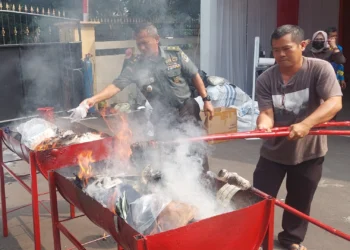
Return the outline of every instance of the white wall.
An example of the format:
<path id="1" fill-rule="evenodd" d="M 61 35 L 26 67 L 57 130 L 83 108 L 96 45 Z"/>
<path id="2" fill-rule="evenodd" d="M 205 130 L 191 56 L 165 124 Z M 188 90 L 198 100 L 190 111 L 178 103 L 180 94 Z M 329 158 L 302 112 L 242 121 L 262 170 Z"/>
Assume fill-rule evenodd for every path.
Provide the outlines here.
<path id="1" fill-rule="evenodd" d="M 339 11 L 339 0 L 301 0 L 299 4 L 299 26 L 304 29 L 307 38 L 311 39 L 313 34 L 314 33 L 319 30 L 323 30 L 328 27 L 333 26 L 338 27 Z"/>
<path id="2" fill-rule="evenodd" d="M 252 85 L 252 72 L 254 41 L 255 36 L 260 36 L 263 50 L 264 48 L 269 55 L 270 49 L 270 37 L 277 24 L 277 0 L 201 0 L 201 68 L 209 74 L 220 76 L 226 78 L 241 88 L 247 93 L 251 93 Z"/>
<path id="3" fill-rule="evenodd" d="M 200 33 L 200 46 L 201 56 L 200 65 L 201 69 L 210 75 L 216 75 L 215 69 L 216 53 L 215 47 L 216 49 L 216 39 L 217 21 L 216 17 L 217 11 L 217 5 L 216 0 L 212 1 L 213 0 L 201 0 L 201 17 L 200 28 L 201 26 Z"/>

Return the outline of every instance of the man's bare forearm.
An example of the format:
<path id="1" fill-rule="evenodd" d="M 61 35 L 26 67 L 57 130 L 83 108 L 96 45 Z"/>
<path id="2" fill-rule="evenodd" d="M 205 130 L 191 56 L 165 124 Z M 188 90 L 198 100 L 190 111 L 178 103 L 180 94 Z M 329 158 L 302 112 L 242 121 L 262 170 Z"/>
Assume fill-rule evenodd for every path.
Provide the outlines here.
<path id="1" fill-rule="evenodd" d="M 117 94 L 119 91 L 120 93 L 120 89 L 113 84 L 109 84 L 108 86 L 99 93 L 92 97 L 92 98 L 96 104 L 97 103 L 106 100 Z"/>
<path id="2" fill-rule="evenodd" d="M 317 125 L 328 121 L 334 117 L 342 108 L 342 97 L 340 96 L 336 96 L 338 97 L 333 97 L 329 99 L 322 104 L 309 116 L 302 122 L 306 125 L 311 128 Z"/>
<path id="3" fill-rule="evenodd" d="M 199 94 L 202 98 L 205 98 L 207 96 L 207 92 L 204 84 L 202 80 L 202 79 L 198 73 L 193 77 L 192 81 Z"/>
<path id="4" fill-rule="evenodd" d="M 265 111 L 261 111 L 257 119 L 257 125 L 258 129 L 269 129 L 273 128 L 274 124 L 274 118 L 273 111 L 271 110 L 267 110 Z"/>

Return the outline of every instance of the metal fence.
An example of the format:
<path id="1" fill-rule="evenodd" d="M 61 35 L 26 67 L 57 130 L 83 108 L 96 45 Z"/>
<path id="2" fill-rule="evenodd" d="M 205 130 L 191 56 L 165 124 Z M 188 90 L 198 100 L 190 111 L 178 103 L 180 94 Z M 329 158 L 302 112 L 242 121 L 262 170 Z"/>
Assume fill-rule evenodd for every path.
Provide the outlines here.
<path id="1" fill-rule="evenodd" d="M 47 9 L 25 5 L 5 4 L 0 1 L 0 27 L 1 31 L 0 38 L 0 45 L 38 43 L 48 43 L 64 41 L 65 42 L 73 42 L 75 38 L 74 35 L 75 29 L 77 29 L 80 37 L 80 20 L 74 19 L 66 18 L 65 11 L 57 11 L 54 9 Z"/>
<path id="2" fill-rule="evenodd" d="M 96 26 L 96 41 L 115 41 L 132 40 L 134 36 L 133 31 L 134 27 L 138 24 L 147 21 L 140 18 L 118 17 L 98 17 L 94 18 L 91 18 L 90 21 L 99 22 L 100 24 Z M 168 22 L 156 20 L 151 21 L 158 29 L 160 37 L 174 37 L 179 38 L 193 36 L 198 36 L 200 28 L 200 23 L 199 19 L 189 19 L 182 22 Z"/>

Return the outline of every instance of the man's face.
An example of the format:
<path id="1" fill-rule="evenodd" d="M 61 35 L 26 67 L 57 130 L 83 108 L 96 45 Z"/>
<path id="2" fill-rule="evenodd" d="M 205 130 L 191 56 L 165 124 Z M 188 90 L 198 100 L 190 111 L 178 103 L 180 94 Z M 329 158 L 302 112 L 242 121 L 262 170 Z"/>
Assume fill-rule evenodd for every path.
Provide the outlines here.
<path id="1" fill-rule="evenodd" d="M 137 46 L 139 50 L 144 56 L 148 57 L 152 56 L 156 56 L 158 52 L 159 38 L 159 36 L 155 37 L 148 34 L 147 30 L 143 30 L 137 34 L 136 39 Z"/>
<path id="2" fill-rule="evenodd" d="M 272 42 L 272 47 L 274 58 L 275 58 L 277 63 L 282 67 L 291 67 L 299 63 L 302 57 L 302 53 L 305 49 L 306 45 L 306 42 L 304 41 L 299 44 L 293 41 L 292 39 L 292 35 L 291 34 L 287 34 L 279 39 L 273 39 Z"/>
<path id="3" fill-rule="evenodd" d="M 330 32 L 328 36 L 329 40 L 331 38 L 335 38 L 335 41 L 337 41 L 338 37 L 338 33 L 336 32 Z"/>

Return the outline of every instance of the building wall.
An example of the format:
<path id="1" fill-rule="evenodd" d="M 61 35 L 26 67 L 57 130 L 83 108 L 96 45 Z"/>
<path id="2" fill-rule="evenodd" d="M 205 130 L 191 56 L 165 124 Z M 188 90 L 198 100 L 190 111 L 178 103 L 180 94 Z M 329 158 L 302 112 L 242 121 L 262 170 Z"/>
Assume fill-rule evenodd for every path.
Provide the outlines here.
<path id="1" fill-rule="evenodd" d="M 258 35 L 261 39 L 262 48 L 269 56 L 270 50 L 270 36 L 277 24 L 277 0 L 219 0 L 215 1 L 201 0 L 201 68 L 209 74 L 224 77 L 241 88 L 247 93 L 251 93 L 252 85 L 254 38 Z"/>
<path id="2" fill-rule="evenodd" d="M 333 1 L 325 0 L 299 0 L 299 26 L 303 28 L 305 32 L 307 38 L 311 39 L 314 32 L 319 30 L 323 30 L 330 26 L 338 27 L 339 15 L 339 0 L 331 0 Z"/>
<path id="3" fill-rule="evenodd" d="M 346 79 L 349 85 L 350 83 L 349 81 L 350 77 L 350 32 L 349 28 L 350 22 L 350 1 L 348 0 L 341 0 L 340 17 L 339 21 L 340 23 L 340 42 L 343 47 L 344 50 L 344 54 L 347 59 L 347 63 L 345 65 L 345 72 L 347 79 Z"/>

